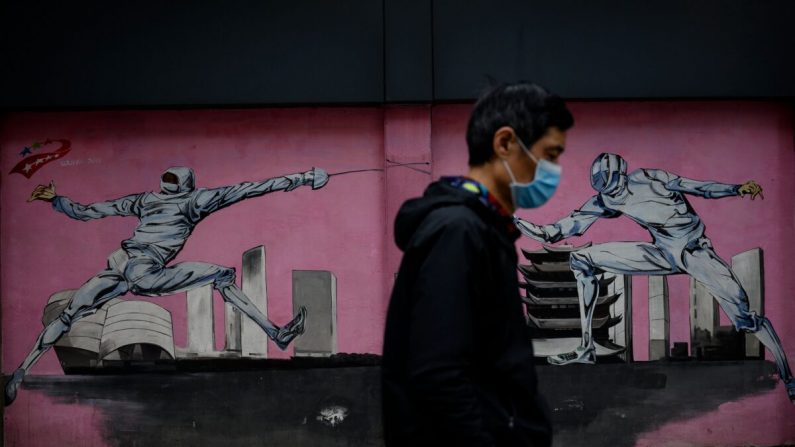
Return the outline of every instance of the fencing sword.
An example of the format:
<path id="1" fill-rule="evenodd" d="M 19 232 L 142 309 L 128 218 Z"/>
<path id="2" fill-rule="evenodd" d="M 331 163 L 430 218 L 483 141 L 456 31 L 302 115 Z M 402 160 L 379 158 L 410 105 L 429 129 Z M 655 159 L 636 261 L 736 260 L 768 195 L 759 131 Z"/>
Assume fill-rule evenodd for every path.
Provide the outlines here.
<path id="1" fill-rule="evenodd" d="M 386 160 L 389 165 L 384 168 L 377 168 L 359 169 L 349 170 L 327 174 L 329 175 L 329 177 L 333 176 L 351 174 L 351 173 L 368 172 L 382 172 L 389 168 L 396 167 L 405 167 L 424 174 L 431 175 L 430 171 L 425 170 L 413 167 L 419 165 L 430 165 L 430 162 L 422 162 L 402 163 L 396 162 L 388 159 Z"/>
<path id="2" fill-rule="evenodd" d="M 313 190 L 321 188 L 327 183 L 330 177 L 357 173 L 372 172 L 384 172 L 386 169 L 394 167 L 405 167 L 427 175 L 431 175 L 431 171 L 422 169 L 415 167 L 418 165 L 430 165 L 430 162 L 422 162 L 400 163 L 387 159 L 388 166 L 381 168 L 354 169 L 331 173 L 326 173 L 315 168 L 312 169 L 313 175 L 312 188 Z"/>

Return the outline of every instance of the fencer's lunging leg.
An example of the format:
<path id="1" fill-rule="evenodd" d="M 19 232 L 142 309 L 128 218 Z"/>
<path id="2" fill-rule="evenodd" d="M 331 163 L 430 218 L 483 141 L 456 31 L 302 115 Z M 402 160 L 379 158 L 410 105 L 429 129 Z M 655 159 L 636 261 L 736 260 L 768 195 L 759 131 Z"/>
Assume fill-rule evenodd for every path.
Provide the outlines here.
<path id="1" fill-rule="evenodd" d="M 737 330 L 754 334 L 765 347 L 773 354 L 779 374 L 787 389 L 788 396 L 795 404 L 795 384 L 787 358 L 780 341 L 771 323 L 767 318 L 749 310 L 749 303 L 747 294 L 734 273 L 725 261 L 720 258 L 709 245 L 685 251 L 683 258 L 687 269 L 687 273 L 702 283 L 716 299 Z"/>
<path id="2" fill-rule="evenodd" d="M 249 299 L 237 285 L 229 285 L 218 289 L 225 301 L 233 305 L 261 327 L 271 339 L 275 339 L 278 335 L 280 329 L 268 319 Z"/>
<path id="3" fill-rule="evenodd" d="M 218 289 L 225 301 L 232 304 L 261 327 L 280 349 L 284 350 L 296 337 L 304 332 L 304 326 L 306 315 L 306 309 L 302 307 L 299 313 L 288 323 L 284 327 L 280 328 L 276 326 L 255 306 L 251 302 L 241 289 L 234 285 L 229 285 Z"/>
<path id="4" fill-rule="evenodd" d="M 302 307 L 298 314 L 289 322 L 284 327 L 280 328 L 273 323 L 260 311 L 234 282 L 234 269 L 224 268 L 214 282 L 214 286 L 218 289 L 225 301 L 233 305 L 262 328 L 271 340 L 282 350 L 286 349 L 287 347 L 296 337 L 304 332 L 304 325 L 306 317 L 306 309 Z"/>
<path id="5" fill-rule="evenodd" d="M 599 292 L 599 284 L 595 269 L 595 267 L 584 261 L 581 258 L 572 256 L 571 262 L 575 278 L 577 281 L 577 287 L 579 298 L 580 313 L 582 332 L 581 347 L 588 349 L 594 349 L 594 344 L 592 334 L 592 327 L 593 317 Z"/>
<path id="6" fill-rule="evenodd" d="M 570 262 L 571 268 L 577 281 L 582 335 L 580 346 L 573 352 L 548 357 L 548 362 L 555 365 L 564 365 L 570 363 L 595 363 L 595 348 L 592 335 L 592 322 L 599 291 L 599 286 L 596 268 L 587 255 L 572 253 Z"/>
<path id="7" fill-rule="evenodd" d="M 781 378 L 790 401 L 795 405 L 795 380 L 792 375 L 787 359 L 780 340 L 777 335 L 771 323 L 767 318 L 758 316 L 752 312 L 752 317 L 756 322 L 756 329 L 753 333 L 760 341 L 773 355 Z"/>
<path id="8" fill-rule="evenodd" d="M 571 363 L 594 363 L 596 359 L 592 328 L 594 315 L 600 290 L 598 275 L 603 272 L 619 274 L 635 274 L 658 275 L 673 273 L 674 269 L 668 261 L 660 248 L 652 244 L 641 242 L 616 242 L 595 245 L 572 253 L 570 259 L 570 266 L 576 278 L 579 298 L 582 335 L 581 344 L 575 351 L 551 356 L 547 359 L 550 364 L 563 365 Z"/>
<path id="9" fill-rule="evenodd" d="M 134 293 L 146 295 L 162 295 L 210 284 L 219 291 L 225 301 L 233 305 L 262 328 L 280 349 L 284 350 L 294 338 L 303 333 L 307 310 L 303 309 L 288 324 L 281 328 L 269 320 L 251 301 L 235 283 L 235 270 L 231 268 L 202 262 L 191 262 L 179 263 L 169 267 L 165 267 L 146 259 L 134 259 L 128 263 L 126 276 L 139 277 L 134 283 L 132 289 Z"/>
<path id="10" fill-rule="evenodd" d="M 26 371 L 30 369 L 39 359 L 45 353 L 65 334 L 70 330 L 73 321 L 72 317 L 66 314 L 62 313 L 54 320 L 50 322 L 40 334 L 34 345 L 33 349 L 22 363 L 19 368 Z"/>
<path id="11" fill-rule="evenodd" d="M 26 373 L 62 336 L 68 332 L 74 323 L 84 317 L 93 313 L 106 302 L 111 299 L 124 294 L 127 290 L 127 286 L 122 276 L 113 270 L 106 270 L 89 280 L 75 293 L 67 306 L 57 318 L 48 324 L 40 334 L 31 351 L 6 384 L 5 389 L 5 404 L 9 405 L 16 397 L 17 391 L 23 380 Z"/>
<path id="12" fill-rule="evenodd" d="M 795 388 L 795 382 L 792 375 L 788 361 L 780 340 L 775 331 L 771 322 L 766 317 L 758 316 L 752 312 L 754 320 L 756 320 L 756 331 L 751 331 L 759 340 L 773 355 L 778 368 L 779 374 L 782 380 L 786 384 L 792 384 Z"/>

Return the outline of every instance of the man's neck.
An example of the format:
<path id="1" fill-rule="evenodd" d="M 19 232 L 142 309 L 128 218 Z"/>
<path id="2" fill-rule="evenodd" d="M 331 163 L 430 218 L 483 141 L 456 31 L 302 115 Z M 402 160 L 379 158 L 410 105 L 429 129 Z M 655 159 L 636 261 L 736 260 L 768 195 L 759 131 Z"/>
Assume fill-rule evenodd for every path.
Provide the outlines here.
<path id="1" fill-rule="evenodd" d="M 514 208 L 509 185 L 500 185 L 493 172 L 491 164 L 487 163 L 485 165 L 470 167 L 468 177 L 484 185 L 487 189 L 499 202 L 501 206 L 512 214 L 516 211 Z"/>

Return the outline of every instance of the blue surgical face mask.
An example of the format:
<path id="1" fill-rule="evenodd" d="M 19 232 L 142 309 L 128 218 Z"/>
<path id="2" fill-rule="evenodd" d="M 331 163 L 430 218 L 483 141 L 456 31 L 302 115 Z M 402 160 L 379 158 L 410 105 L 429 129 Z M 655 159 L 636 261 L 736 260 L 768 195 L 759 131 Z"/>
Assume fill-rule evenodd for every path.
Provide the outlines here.
<path id="1" fill-rule="evenodd" d="M 559 184 L 562 170 L 560 165 L 555 164 L 544 159 L 536 159 L 522 141 L 517 136 L 517 141 L 522 149 L 536 164 L 535 176 L 533 181 L 529 183 L 518 183 L 506 161 L 502 160 L 512 180 L 510 185 L 513 202 L 516 208 L 535 208 L 539 207 L 548 201 L 554 194 Z"/>

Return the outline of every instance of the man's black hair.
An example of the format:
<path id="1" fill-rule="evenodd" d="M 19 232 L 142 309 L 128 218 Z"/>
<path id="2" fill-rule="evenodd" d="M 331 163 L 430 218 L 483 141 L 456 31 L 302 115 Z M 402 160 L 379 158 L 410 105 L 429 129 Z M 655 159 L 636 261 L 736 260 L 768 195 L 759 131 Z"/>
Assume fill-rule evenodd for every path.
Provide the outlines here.
<path id="1" fill-rule="evenodd" d="M 474 106 L 468 125 L 466 137 L 469 153 L 469 166 L 477 166 L 488 162 L 494 156 L 493 143 L 494 134 L 500 127 L 507 126 L 512 127 L 525 145 L 529 148 L 539 140 L 551 126 L 564 132 L 574 125 L 573 115 L 566 107 L 563 99 L 540 86 L 529 82 L 519 82 L 511 84 L 500 84 L 490 88 L 482 94 Z"/>

